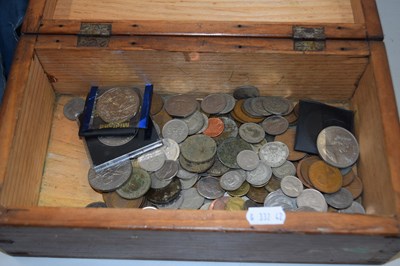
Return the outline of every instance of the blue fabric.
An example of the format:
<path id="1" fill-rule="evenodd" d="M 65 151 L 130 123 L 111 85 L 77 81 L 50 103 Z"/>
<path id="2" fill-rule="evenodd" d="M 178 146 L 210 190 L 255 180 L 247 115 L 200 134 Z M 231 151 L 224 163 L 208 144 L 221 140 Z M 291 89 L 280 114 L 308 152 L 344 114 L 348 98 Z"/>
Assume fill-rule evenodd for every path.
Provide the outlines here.
<path id="1" fill-rule="evenodd" d="M 16 46 L 18 42 L 19 38 L 19 29 L 23 21 L 24 15 L 28 4 L 28 0 L 0 0 L 0 103 L 2 100 L 3 96 L 6 82 L 11 66 Z"/>

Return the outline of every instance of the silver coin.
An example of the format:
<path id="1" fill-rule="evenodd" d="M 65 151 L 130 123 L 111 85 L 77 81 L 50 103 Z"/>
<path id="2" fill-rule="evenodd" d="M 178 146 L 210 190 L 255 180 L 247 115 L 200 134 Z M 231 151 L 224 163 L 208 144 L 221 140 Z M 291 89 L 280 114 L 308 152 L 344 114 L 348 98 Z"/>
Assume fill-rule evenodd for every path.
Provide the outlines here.
<path id="1" fill-rule="evenodd" d="M 212 114 L 217 114 L 224 110 L 227 104 L 225 96 L 222 94 L 209 94 L 202 100 L 201 104 L 201 108 L 205 113 Z"/>
<path id="2" fill-rule="evenodd" d="M 180 209 L 199 209 L 204 203 L 205 198 L 199 194 L 196 188 L 191 188 L 183 190 L 182 189 L 183 201 L 183 202 L 181 206 L 180 205 Z"/>
<path id="3" fill-rule="evenodd" d="M 225 98 L 226 104 L 225 108 L 221 111 L 220 110 L 219 114 L 226 114 L 232 111 L 234 108 L 236 102 L 234 97 L 230 94 L 222 94 Z"/>
<path id="4" fill-rule="evenodd" d="M 279 189 L 275 191 L 268 194 L 264 201 L 264 207 L 275 207 L 279 206 L 283 208 L 285 211 L 289 211 L 297 209 L 296 199 L 294 198 L 289 197 L 284 194 L 281 189 Z"/>
<path id="5" fill-rule="evenodd" d="M 137 158 L 137 161 L 140 167 L 141 168 L 147 171 L 152 172 L 159 170 L 164 164 L 166 160 L 166 157 L 164 152 L 162 148 L 158 148 L 158 149 L 153 150 L 146 153 L 142 155 Z"/>
<path id="6" fill-rule="evenodd" d="M 268 183 L 272 176 L 272 172 L 271 168 L 267 165 L 265 163 L 261 162 L 257 167 L 257 168 L 253 170 L 246 173 L 246 181 L 250 184 L 255 187 L 259 187 L 263 186 Z"/>
<path id="7" fill-rule="evenodd" d="M 259 125 L 255 123 L 243 123 L 239 128 L 239 134 L 242 139 L 249 143 L 258 143 L 265 139 L 265 132 L 263 128 Z"/>
<path id="8" fill-rule="evenodd" d="M 221 188 L 220 183 L 218 178 L 209 176 L 207 176 L 199 179 L 196 185 L 199 194 L 203 196 L 204 198 L 209 199 L 216 199 L 221 197 L 224 195 L 225 191 Z"/>
<path id="9" fill-rule="evenodd" d="M 196 110 L 193 114 L 185 118 L 181 119 L 183 121 L 187 124 L 188 128 L 188 135 L 192 135 L 197 133 L 203 126 L 204 124 L 204 120 L 203 115 L 201 112 L 197 111 Z"/>
<path id="10" fill-rule="evenodd" d="M 232 191 L 237 189 L 242 185 L 245 180 L 245 175 L 243 175 L 241 171 L 237 170 L 231 170 L 233 171 L 229 171 L 220 177 L 220 184 L 222 188 L 228 191 Z"/>
<path id="11" fill-rule="evenodd" d="M 285 114 L 290 108 L 290 102 L 284 98 L 282 97 L 268 96 L 263 98 L 263 105 L 264 107 L 269 113 L 279 115 Z"/>
<path id="12" fill-rule="evenodd" d="M 364 214 L 366 213 L 364 207 L 359 203 L 355 201 L 353 201 L 349 208 L 342 209 L 338 211 L 339 213 L 356 214 Z"/>
<path id="13" fill-rule="evenodd" d="M 187 138 L 187 137 L 189 133 L 189 129 L 186 123 L 183 121 L 179 119 L 172 119 L 165 124 L 162 130 L 162 134 L 163 138 L 169 138 L 175 141 L 179 144 L 180 143 Z"/>
<path id="14" fill-rule="evenodd" d="M 236 99 L 244 99 L 248 98 L 259 97 L 260 95 L 260 93 L 257 87 L 250 85 L 243 85 L 236 88 L 235 89 L 233 93 L 233 97 Z"/>
<path id="15" fill-rule="evenodd" d="M 317 145 L 318 151 L 323 160 L 329 164 L 336 167 L 341 168 L 345 168 L 353 165 L 357 160 L 359 156 L 359 146 L 357 141 L 353 134 L 347 130 L 341 127 L 336 126 L 332 126 L 324 129 L 319 133 L 317 140 Z"/>
<path id="16" fill-rule="evenodd" d="M 127 182 L 131 174 L 132 170 L 131 163 L 128 161 L 117 165 L 98 172 L 96 172 L 91 168 L 88 173 L 88 181 L 92 188 L 98 191 L 105 192 L 113 191 L 117 189 Z"/>
<path id="17" fill-rule="evenodd" d="M 316 212 L 318 211 L 312 208 L 307 206 L 302 206 L 304 207 L 299 207 L 296 209 L 292 211 L 294 212 Z"/>
<path id="18" fill-rule="evenodd" d="M 297 204 L 299 208 L 302 207 L 309 207 L 314 209 L 320 212 L 327 212 L 328 207 L 324 197 L 321 192 L 318 191 L 314 189 L 304 189 L 301 194 L 297 197 Z"/>
<path id="19" fill-rule="evenodd" d="M 339 169 L 343 177 L 344 176 L 348 174 L 352 171 L 352 166 L 350 166 L 348 167 Z"/>
<path id="20" fill-rule="evenodd" d="M 184 180 L 188 180 L 193 178 L 196 177 L 196 178 L 198 177 L 198 173 L 190 172 L 184 169 L 180 166 L 179 167 L 179 171 L 178 169 L 177 177 Z"/>
<path id="21" fill-rule="evenodd" d="M 339 209 L 344 209 L 350 207 L 353 201 L 353 197 L 350 191 L 345 188 L 341 188 L 339 191 L 331 194 L 324 194 L 325 199 L 328 205 L 329 205 L 334 208 Z"/>
<path id="22" fill-rule="evenodd" d="M 204 132 L 208 127 L 208 117 L 203 113 L 201 113 L 203 117 L 203 125 L 201 129 L 196 133 L 199 134 L 200 134 Z"/>
<path id="23" fill-rule="evenodd" d="M 258 154 L 261 147 L 265 145 L 267 142 L 266 138 L 265 140 L 264 138 L 261 142 L 253 144 L 251 144 L 253 151 L 257 153 Z"/>
<path id="24" fill-rule="evenodd" d="M 131 141 L 135 136 L 136 135 L 131 135 L 127 136 L 98 136 L 98 140 L 103 144 L 107 146 L 115 147 L 124 145 Z"/>
<path id="25" fill-rule="evenodd" d="M 253 117 L 263 117 L 263 115 L 261 115 L 252 108 L 251 102 L 252 102 L 254 98 L 249 98 L 244 100 L 242 107 L 245 112 L 246 113 Z"/>
<path id="26" fill-rule="evenodd" d="M 286 118 L 276 115 L 272 115 L 274 116 L 267 117 L 261 124 L 262 127 L 268 135 L 280 135 L 284 133 L 288 129 L 289 125 L 289 123 Z"/>
<path id="27" fill-rule="evenodd" d="M 75 97 L 70 100 L 64 105 L 63 112 L 64 116 L 68 119 L 72 121 L 75 121 L 79 115 L 83 112 L 85 104 L 85 100 L 81 99 L 83 98 Z"/>
<path id="28" fill-rule="evenodd" d="M 303 190 L 303 185 L 302 183 L 297 177 L 289 175 L 290 176 L 285 176 L 281 181 L 281 189 L 284 194 L 290 197 L 298 197 L 301 193 Z"/>
<path id="29" fill-rule="evenodd" d="M 211 203 L 212 202 L 207 202 L 203 204 L 200 208 L 200 210 L 209 210 Z"/>
<path id="30" fill-rule="evenodd" d="M 153 204 L 159 209 L 178 209 L 182 206 L 184 199 L 183 194 L 181 191 L 178 196 L 174 199 L 167 203 L 163 204 Z"/>
<path id="31" fill-rule="evenodd" d="M 169 160 L 175 161 L 179 158 L 180 152 L 180 148 L 177 142 L 172 139 L 166 138 L 162 139 L 163 145 L 161 149 L 163 150 L 166 156 L 166 159 Z"/>
<path id="32" fill-rule="evenodd" d="M 195 185 L 198 180 L 199 176 L 197 175 L 193 176 L 192 178 L 188 179 L 180 179 L 181 184 L 181 188 L 183 189 L 187 189 L 191 188 Z"/>
<path id="33" fill-rule="evenodd" d="M 259 154 L 260 159 L 268 165 L 272 167 L 278 167 L 284 164 L 286 161 L 289 155 L 289 150 L 286 144 L 283 143 L 278 141 L 273 141 L 275 142 L 270 142 L 266 144 L 260 149 Z"/>
<path id="34" fill-rule="evenodd" d="M 241 169 L 249 171 L 256 169 L 260 162 L 258 155 L 256 152 L 249 150 L 242 150 L 237 156 L 237 163 Z"/>
<path id="35" fill-rule="evenodd" d="M 230 170 L 230 168 L 224 165 L 218 158 L 218 156 L 216 156 L 213 166 L 209 169 L 208 168 L 207 174 L 211 175 L 212 176 L 217 176 L 217 177 L 221 176 Z"/>
<path id="36" fill-rule="evenodd" d="M 295 176 L 296 174 L 296 168 L 293 163 L 289 161 L 285 161 L 281 166 L 272 168 L 272 173 L 273 171 L 274 176 L 280 179 L 284 178 L 286 176 Z"/>
<path id="37" fill-rule="evenodd" d="M 165 179 L 161 180 L 155 176 L 154 172 L 150 174 L 151 180 L 151 186 L 149 186 L 153 189 L 161 189 L 166 187 L 171 183 L 173 179 Z"/>
<path id="38" fill-rule="evenodd" d="M 255 98 L 251 98 L 251 100 L 250 105 L 252 110 L 261 116 L 268 116 L 273 115 L 265 109 L 263 105 L 264 97 L 257 97 Z"/>
<path id="39" fill-rule="evenodd" d="M 171 179 L 176 176 L 177 173 L 179 169 L 179 165 L 178 162 L 170 160 L 166 160 L 162 167 L 158 170 L 154 172 L 155 175 L 158 179 L 163 180 L 167 180 Z"/>

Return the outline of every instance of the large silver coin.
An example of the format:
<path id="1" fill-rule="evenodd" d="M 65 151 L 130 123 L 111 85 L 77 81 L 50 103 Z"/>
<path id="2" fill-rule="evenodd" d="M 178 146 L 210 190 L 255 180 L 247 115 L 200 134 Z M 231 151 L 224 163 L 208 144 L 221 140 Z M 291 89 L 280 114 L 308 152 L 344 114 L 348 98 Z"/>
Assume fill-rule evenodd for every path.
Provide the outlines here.
<path id="1" fill-rule="evenodd" d="M 188 135 L 192 135 L 197 133 L 203 127 L 204 123 L 204 118 L 202 113 L 198 111 L 196 111 L 191 115 L 185 118 L 181 119 L 183 121 L 187 124 L 188 128 Z"/>
<path id="2" fill-rule="evenodd" d="M 275 191 L 268 194 L 264 201 L 264 207 L 276 207 L 280 206 L 281 207 L 286 211 L 291 211 L 297 209 L 296 199 L 289 197 L 283 193 L 281 189 L 279 189 Z"/>
<path id="3" fill-rule="evenodd" d="M 270 142 L 266 144 L 260 149 L 259 154 L 260 159 L 268 165 L 272 167 L 278 167 L 284 164 L 286 161 L 289 155 L 289 150 L 286 144 L 283 143 L 278 141 L 273 141 L 275 142 Z"/>
<path id="4" fill-rule="evenodd" d="M 124 145 L 131 141 L 135 136 L 136 135 L 130 135 L 126 136 L 98 136 L 98 140 L 103 144 L 107 146 L 115 147 Z"/>
<path id="5" fill-rule="evenodd" d="M 164 151 L 167 160 L 171 160 L 175 161 L 179 158 L 180 152 L 180 148 L 177 142 L 172 139 L 166 138 L 165 137 L 162 141 L 163 143 L 162 150 Z"/>
<path id="6" fill-rule="evenodd" d="M 290 197 L 298 197 L 301 193 L 303 190 L 303 185 L 302 183 L 297 177 L 293 176 L 285 176 L 281 181 L 281 189 L 284 194 Z"/>
<path id="7" fill-rule="evenodd" d="M 289 161 L 285 161 L 281 166 L 272 168 L 272 171 L 275 177 L 282 179 L 286 176 L 292 176 L 296 175 L 296 168 L 293 163 Z"/>
<path id="8" fill-rule="evenodd" d="M 150 176 L 147 172 L 142 169 L 138 168 L 133 168 L 132 171 L 131 175 L 127 182 L 125 183 L 119 188 L 116 191 L 120 196 L 126 199 L 136 199 L 142 197 L 150 188 L 151 184 L 151 180 Z"/>
<path id="9" fill-rule="evenodd" d="M 198 209 L 204 204 L 205 198 L 199 194 L 196 188 L 188 188 L 190 189 L 182 190 L 183 200 L 183 202 L 181 206 L 180 205 L 180 209 Z"/>
<path id="10" fill-rule="evenodd" d="M 163 138 L 169 138 L 173 140 L 179 144 L 180 143 L 187 138 L 187 137 L 189 133 L 189 129 L 186 123 L 183 121 L 179 119 L 172 119 L 166 123 L 162 129 L 162 134 Z"/>
<path id="11" fill-rule="evenodd" d="M 331 194 L 324 194 L 325 199 L 328 204 L 334 208 L 339 209 L 344 209 L 350 207 L 353 201 L 353 197 L 351 192 L 345 188 L 341 188 L 339 191 Z"/>
<path id="12" fill-rule="evenodd" d="M 237 163 L 241 169 L 249 171 L 256 169 L 260 162 L 259 158 L 257 153 L 251 150 L 242 150 L 237 156 Z"/>
<path id="13" fill-rule="evenodd" d="M 75 121 L 79 115 L 83 112 L 85 104 L 85 100 L 81 99 L 83 98 L 75 97 L 68 101 L 64 106 L 63 110 L 64 116 L 68 119 L 72 121 Z"/>
<path id="14" fill-rule="evenodd" d="M 220 177 L 220 184 L 222 188 L 228 191 L 232 191 L 237 189 L 242 185 L 245 180 L 245 176 L 241 171 L 237 170 L 232 170 L 234 171 L 229 171 Z"/>
<path id="15" fill-rule="evenodd" d="M 239 134 L 242 139 L 249 143 L 258 143 L 265 139 L 265 132 L 263 128 L 259 125 L 255 123 L 244 123 L 246 124 L 242 124 L 239 128 Z"/>
<path id="16" fill-rule="evenodd" d="M 204 198 L 209 199 L 214 199 L 219 198 L 223 196 L 225 192 L 220 185 L 219 179 L 214 177 L 208 176 L 200 178 L 196 185 L 199 194 L 203 196 Z"/>
<path id="17" fill-rule="evenodd" d="M 173 177 L 175 177 L 179 169 L 179 165 L 178 162 L 170 160 L 166 160 L 162 167 L 158 170 L 154 172 L 155 175 L 158 179 L 163 180 L 172 180 Z"/>
<path id="18" fill-rule="evenodd" d="M 290 108 L 290 103 L 289 101 L 282 97 L 277 97 L 269 96 L 263 98 L 263 105 L 266 110 L 270 113 L 278 115 L 281 115 L 287 113 Z"/>
<path id="19" fill-rule="evenodd" d="M 354 164 L 357 160 L 359 156 L 359 146 L 357 141 L 353 134 L 347 130 L 341 127 L 336 126 L 332 126 L 324 129 L 319 133 L 317 140 L 317 145 L 318 151 L 323 160 L 329 164 L 336 167 L 341 168 L 345 168 L 350 166 Z"/>
<path id="20" fill-rule="evenodd" d="M 268 183 L 272 176 L 272 172 L 271 168 L 267 165 L 265 163 L 261 162 L 257 167 L 257 168 L 253 170 L 246 173 L 246 181 L 255 187 L 259 187 L 263 186 Z"/>
<path id="21" fill-rule="evenodd" d="M 128 161 L 98 172 L 96 172 L 91 168 L 88 173 L 88 181 L 92 188 L 98 191 L 105 192 L 113 191 L 122 186 L 129 178 L 131 174 L 132 170 L 131 163 Z"/>
<path id="22" fill-rule="evenodd" d="M 301 194 L 297 197 L 297 204 L 299 208 L 302 207 L 309 207 L 314 209 L 320 212 L 327 212 L 328 207 L 324 197 L 321 192 L 318 191 L 314 189 L 304 189 Z"/>
<path id="23" fill-rule="evenodd" d="M 146 153 L 142 155 L 137 158 L 137 161 L 140 167 L 141 168 L 147 171 L 151 172 L 159 170 L 164 164 L 166 160 L 166 157 L 164 152 L 162 148 L 158 148 L 158 149 L 153 150 Z"/>
<path id="24" fill-rule="evenodd" d="M 364 214 L 366 213 L 364 207 L 359 203 L 355 201 L 353 201 L 349 208 L 342 209 L 338 211 L 339 213 L 356 214 Z"/>

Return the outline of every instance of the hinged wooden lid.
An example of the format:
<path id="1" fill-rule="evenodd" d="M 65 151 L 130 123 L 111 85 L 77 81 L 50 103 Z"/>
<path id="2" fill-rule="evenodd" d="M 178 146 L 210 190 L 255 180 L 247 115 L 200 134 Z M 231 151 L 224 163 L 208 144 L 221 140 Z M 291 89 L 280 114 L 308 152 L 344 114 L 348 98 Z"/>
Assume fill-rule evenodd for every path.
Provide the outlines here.
<path id="1" fill-rule="evenodd" d="M 375 0 L 248 0 L 244 1 L 228 0 L 185 0 L 181 1 L 173 0 L 84 0 L 35 0 L 30 3 L 23 29 L 24 33 L 63 34 L 78 34 L 81 29 L 82 23 L 109 23 L 112 28 L 111 35 L 160 35 L 193 36 L 229 36 L 252 37 L 293 38 L 293 26 L 302 26 L 314 28 L 323 27 L 327 39 L 382 39 L 382 31 L 376 6 Z"/>

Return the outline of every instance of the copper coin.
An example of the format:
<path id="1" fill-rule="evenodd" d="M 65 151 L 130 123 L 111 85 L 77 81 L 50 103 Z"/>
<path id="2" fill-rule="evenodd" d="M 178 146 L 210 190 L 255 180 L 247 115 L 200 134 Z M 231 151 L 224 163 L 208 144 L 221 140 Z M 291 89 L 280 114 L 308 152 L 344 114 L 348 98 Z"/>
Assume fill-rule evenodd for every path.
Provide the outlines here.
<path id="1" fill-rule="evenodd" d="M 348 185 L 343 188 L 345 188 L 349 190 L 353 196 L 353 199 L 355 199 L 359 197 L 362 194 L 363 190 L 363 184 L 361 179 L 357 176 L 356 176 L 354 180 Z"/>
<path id="2" fill-rule="evenodd" d="M 114 192 L 104 193 L 102 194 L 104 202 L 106 203 L 107 207 L 116 208 L 140 208 L 143 204 L 145 202 L 145 198 L 144 197 L 140 197 L 136 199 L 128 200 L 130 199 L 125 199 L 118 195 L 118 194 L 115 190 Z"/>
<path id="3" fill-rule="evenodd" d="M 299 162 L 297 169 L 297 172 L 299 179 L 304 183 L 302 184 L 309 188 L 314 188 L 314 187 L 311 182 L 309 176 L 309 169 L 312 164 L 317 161 L 321 161 L 321 159 L 319 157 L 315 156 L 312 156 L 305 158 Z"/>
<path id="4" fill-rule="evenodd" d="M 224 130 L 224 122 L 219 118 L 215 117 L 213 118 L 209 118 L 208 121 L 208 126 L 203 132 L 203 134 L 208 136 L 211 137 L 218 137 Z"/>
<path id="5" fill-rule="evenodd" d="M 160 128 L 163 128 L 165 124 L 169 121 L 173 119 L 165 110 L 166 109 L 162 109 L 161 111 L 156 114 L 152 116 L 152 119 L 158 124 Z"/>
<path id="6" fill-rule="evenodd" d="M 235 120 L 238 125 L 243 124 L 241 123 L 245 123 L 247 122 L 243 120 L 237 116 L 234 112 L 235 111 L 231 111 L 230 114 L 231 117 Z"/>
<path id="7" fill-rule="evenodd" d="M 222 94 L 210 94 L 203 99 L 201 103 L 201 109 L 206 113 L 211 114 L 215 114 L 219 113 L 224 110 L 225 106 L 226 108 L 227 102 L 225 96 Z"/>
<path id="8" fill-rule="evenodd" d="M 170 184 L 163 188 L 159 189 L 154 189 L 150 188 L 150 189 L 146 194 L 146 198 L 150 201 L 157 204 L 163 204 L 167 203 L 176 198 L 179 194 L 181 190 L 181 184 L 179 178 L 174 177 Z"/>
<path id="9" fill-rule="evenodd" d="M 356 176 L 356 175 L 352 169 L 350 172 L 345 175 L 343 175 L 343 182 L 342 186 L 344 187 L 347 186 L 355 180 Z"/>
<path id="10" fill-rule="evenodd" d="M 250 186 L 250 188 L 247 194 L 247 197 L 252 200 L 258 203 L 264 203 L 264 201 L 266 197 L 269 193 L 265 188 L 266 187 L 261 187 L 255 188 L 257 187 Z"/>
<path id="11" fill-rule="evenodd" d="M 225 210 L 226 205 L 230 198 L 229 196 L 225 196 L 214 200 L 209 207 L 209 210 Z"/>
<path id="12" fill-rule="evenodd" d="M 291 161 L 296 161 L 300 160 L 305 157 L 306 153 L 294 150 L 295 139 L 296 133 L 296 129 L 292 128 L 289 128 L 286 132 L 282 134 L 275 137 L 275 140 L 278 141 L 285 143 L 288 147 L 289 149 L 289 153 L 288 160 Z"/>
<path id="13" fill-rule="evenodd" d="M 298 117 L 294 111 L 291 112 L 287 115 L 282 116 L 288 121 L 288 122 L 290 126 L 293 125 L 295 125 L 298 119 Z"/>
<path id="14" fill-rule="evenodd" d="M 226 204 L 225 210 L 232 211 L 237 211 L 244 210 L 244 206 L 245 202 L 241 197 L 230 197 Z"/>
<path id="15" fill-rule="evenodd" d="M 194 113 L 198 108 L 198 103 L 194 97 L 190 95 L 174 95 L 167 99 L 164 105 L 165 110 L 172 116 L 179 117 L 186 117 Z"/>
<path id="16" fill-rule="evenodd" d="M 263 118 L 258 118 L 252 117 L 247 114 L 244 112 L 242 107 L 244 103 L 244 99 L 237 101 L 233 110 L 230 114 L 234 113 L 235 114 L 231 116 L 236 116 L 239 120 L 237 121 L 240 121 L 258 123 L 262 122 L 265 119 Z"/>
<path id="17" fill-rule="evenodd" d="M 334 193 L 338 191 L 342 186 L 342 176 L 339 169 L 335 167 L 331 166 L 323 161 L 316 161 L 310 166 L 309 171 L 309 177 L 312 184 L 315 188 L 322 192 L 327 193 Z"/>
<path id="18" fill-rule="evenodd" d="M 164 102 L 161 96 L 158 94 L 154 92 L 153 91 L 152 98 L 150 112 L 151 115 L 154 115 L 158 113 L 163 109 L 164 103 Z"/>

